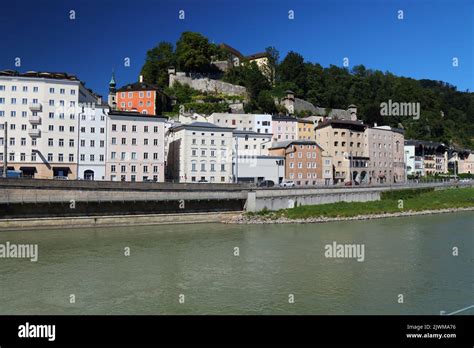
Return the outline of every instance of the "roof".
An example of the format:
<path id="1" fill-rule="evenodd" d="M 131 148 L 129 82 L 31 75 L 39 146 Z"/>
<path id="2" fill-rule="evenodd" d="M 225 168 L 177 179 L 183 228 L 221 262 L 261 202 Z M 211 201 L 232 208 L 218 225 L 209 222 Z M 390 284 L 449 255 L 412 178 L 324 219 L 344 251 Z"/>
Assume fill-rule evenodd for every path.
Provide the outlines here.
<path id="1" fill-rule="evenodd" d="M 246 56 L 245 59 L 252 60 L 263 58 L 268 58 L 268 53 L 266 52 L 261 52 Z"/>
<path id="2" fill-rule="evenodd" d="M 143 114 L 138 112 L 132 111 L 126 111 L 110 110 L 108 114 L 109 116 L 134 117 L 140 117 L 150 119 L 159 119 L 166 120 L 169 118 L 165 116 L 155 115 Z"/>
<path id="3" fill-rule="evenodd" d="M 402 134 L 404 134 L 404 129 L 392 127 L 390 126 L 384 125 L 382 126 L 377 126 L 369 127 L 368 129 L 378 130 L 394 132 Z"/>
<path id="4" fill-rule="evenodd" d="M 267 52 L 261 52 L 245 56 L 239 51 L 231 46 L 221 42 L 220 47 L 228 51 L 241 59 L 253 60 L 256 59 L 268 57 L 268 56 Z"/>
<path id="5" fill-rule="evenodd" d="M 291 145 L 314 145 L 318 146 L 321 150 L 323 150 L 321 146 L 314 141 L 304 140 L 286 140 L 288 141 L 277 142 L 273 143 L 272 147 L 269 148 L 271 149 L 286 148 L 290 146 Z"/>
<path id="6" fill-rule="evenodd" d="M 223 48 L 227 50 L 236 56 L 240 58 L 242 58 L 244 57 L 242 53 L 236 49 L 224 43 L 222 43 L 220 44 L 221 48 Z"/>
<path id="7" fill-rule="evenodd" d="M 162 92 L 162 91 L 158 86 L 144 82 L 136 82 L 124 86 L 118 89 L 117 92 L 132 91 L 148 91 L 153 90 Z"/>
<path id="8" fill-rule="evenodd" d="M 180 124 L 176 126 L 170 128 L 170 131 L 177 131 L 189 129 L 201 129 L 206 130 L 225 131 L 230 131 L 230 132 L 234 131 L 234 128 L 226 127 L 221 127 L 217 125 L 207 122 L 192 122 L 194 123 L 186 124 Z"/>
<path id="9" fill-rule="evenodd" d="M 298 117 L 297 122 L 301 123 L 314 124 L 314 122 L 312 120 L 303 118 L 299 118 Z"/>
<path id="10" fill-rule="evenodd" d="M 295 117 L 289 116 L 278 116 L 274 115 L 273 117 L 272 115 L 272 120 L 275 121 L 284 121 L 295 122 L 297 121 Z"/>
<path id="11" fill-rule="evenodd" d="M 444 144 L 439 142 L 426 141 L 422 140 L 406 139 L 408 140 L 405 140 L 405 145 L 421 146 L 426 147 L 436 148 L 441 146 L 446 147 L 448 147 Z"/>
<path id="12" fill-rule="evenodd" d="M 44 72 L 28 71 L 24 73 L 19 72 L 14 70 L 0 70 L 0 76 L 24 77 L 36 78 L 59 79 L 74 81 L 80 81 L 75 75 L 71 75 L 64 72 Z"/>
<path id="13" fill-rule="evenodd" d="M 360 121 L 343 120 L 339 119 L 329 119 L 319 123 L 320 124 L 315 127 L 315 129 L 319 129 L 324 128 L 328 126 L 333 126 L 341 128 L 345 128 L 344 126 L 350 127 L 351 126 L 359 127 L 364 129 L 368 127 Z"/>

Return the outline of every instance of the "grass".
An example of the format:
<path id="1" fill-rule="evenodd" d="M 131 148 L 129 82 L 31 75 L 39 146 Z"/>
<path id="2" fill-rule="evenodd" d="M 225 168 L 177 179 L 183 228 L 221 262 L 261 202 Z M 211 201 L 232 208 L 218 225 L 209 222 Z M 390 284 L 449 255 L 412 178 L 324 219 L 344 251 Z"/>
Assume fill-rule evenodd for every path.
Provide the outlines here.
<path id="1" fill-rule="evenodd" d="M 328 204 L 318 205 L 299 206 L 291 209 L 285 209 L 273 212 L 266 210 L 261 211 L 257 213 L 248 213 L 249 216 L 260 216 L 275 219 L 281 217 L 285 217 L 291 219 L 301 219 L 319 217 L 349 217 L 361 215 L 374 214 L 393 213 L 405 211 L 417 211 L 466 207 L 474 207 L 474 188 L 453 188 L 449 189 L 436 191 L 432 189 L 419 189 L 399 190 L 384 192 L 380 201 L 360 202 L 341 202 Z"/>

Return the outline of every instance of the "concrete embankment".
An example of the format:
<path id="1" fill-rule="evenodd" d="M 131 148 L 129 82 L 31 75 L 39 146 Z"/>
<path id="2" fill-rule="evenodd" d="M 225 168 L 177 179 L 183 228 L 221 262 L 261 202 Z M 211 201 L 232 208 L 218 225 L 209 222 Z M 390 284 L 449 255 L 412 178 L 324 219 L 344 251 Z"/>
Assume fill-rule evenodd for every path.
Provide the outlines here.
<path id="1" fill-rule="evenodd" d="M 9 219 L 0 219 L 0 231 L 23 230 L 43 230 L 73 228 L 107 227 L 122 226 L 134 226 L 172 224 L 214 223 L 226 222 L 234 218 L 242 212 L 223 212 L 217 213 L 214 212 L 210 213 L 197 213 L 175 214 L 158 214 L 136 215 L 97 216 L 85 217 L 64 217 Z"/>

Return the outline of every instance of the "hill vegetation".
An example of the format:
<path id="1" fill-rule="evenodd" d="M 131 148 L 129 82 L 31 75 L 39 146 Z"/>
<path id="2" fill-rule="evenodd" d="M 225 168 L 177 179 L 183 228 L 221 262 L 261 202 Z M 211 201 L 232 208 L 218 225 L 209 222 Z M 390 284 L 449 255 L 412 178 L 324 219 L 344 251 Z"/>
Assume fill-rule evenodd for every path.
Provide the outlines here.
<path id="1" fill-rule="evenodd" d="M 405 128 L 405 137 L 423 140 L 439 141 L 459 147 L 474 148 L 474 93 L 457 91 L 456 87 L 442 81 L 420 80 L 397 76 L 389 72 L 369 69 L 362 65 L 355 66 L 350 69 L 333 65 L 323 68 L 320 64 L 305 61 L 303 56 L 296 52 L 291 51 L 280 61 L 279 52 L 273 47 L 266 48 L 269 58 L 270 80 L 261 72 L 255 63 L 234 67 L 221 77 L 224 81 L 247 87 L 250 99 L 244 108 L 246 112 L 282 113 L 283 109 L 274 103 L 274 99 L 283 97 L 285 90 L 291 89 L 298 98 L 304 99 L 319 107 L 346 109 L 349 104 L 357 105 L 359 118 L 369 124 L 376 123 Z M 212 43 L 205 37 L 198 33 L 184 32 L 174 46 L 168 42 L 162 42 L 147 52 L 146 60 L 141 72 L 147 82 L 154 83 L 163 88 L 168 88 L 168 68 L 173 65 L 179 71 L 213 74 L 217 69 L 211 61 L 226 59 L 229 55 L 221 47 Z M 417 121 L 410 117 L 380 116 L 380 104 L 390 101 L 408 103 L 420 103 L 421 115 Z M 181 96 L 177 96 L 177 103 L 191 102 L 196 93 L 189 90 L 184 94 L 181 87 Z M 217 109 L 222 110 L 225 106 L 209 106 L 199 106 L 206 110 Z M 306 112 L 296 116 L 304 116 Z"/>

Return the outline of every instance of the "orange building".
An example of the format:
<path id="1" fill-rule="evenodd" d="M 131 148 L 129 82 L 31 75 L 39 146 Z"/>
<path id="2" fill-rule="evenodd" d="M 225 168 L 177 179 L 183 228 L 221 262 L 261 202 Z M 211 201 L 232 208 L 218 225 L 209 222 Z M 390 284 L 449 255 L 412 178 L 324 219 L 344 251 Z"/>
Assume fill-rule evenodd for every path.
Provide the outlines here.
<path id="1" fill-rule="evenodd" d="M 324 169 L 323 160 L 323 150 L 315 141 L 295 140 L 289 140 L 291 141 L 275 142 L 269 150 L 269 156 L 280 156 L 285 157 L 285 179 L 289 181 L 294 181 L 297 186 L 307 186 L 321 184 L 325 183 Z"/>
<path id="2" fill-rule="evenodd" d="M 165 111 L 166 111 L 167 101 L 167 97 L 157 86 L 144 82 L 140 75 L 140 82 L 129 84 L 120 88 L 116 92 L 116 109 L 122 111 L 133 111 L 150 115 L 158 115 Z"/>

